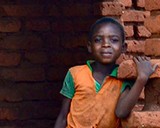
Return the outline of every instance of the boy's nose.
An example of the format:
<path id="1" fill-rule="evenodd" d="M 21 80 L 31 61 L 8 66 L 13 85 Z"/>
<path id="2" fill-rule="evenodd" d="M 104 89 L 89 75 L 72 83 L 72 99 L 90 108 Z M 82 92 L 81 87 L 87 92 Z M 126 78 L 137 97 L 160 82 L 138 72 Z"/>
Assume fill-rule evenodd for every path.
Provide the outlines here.
<path id="1" fill-rule="evenodd" d="M 110 43 L 109 39 L 104 39 L 103 44 L 103 46 L 107 47 L 110 46 Z"/>

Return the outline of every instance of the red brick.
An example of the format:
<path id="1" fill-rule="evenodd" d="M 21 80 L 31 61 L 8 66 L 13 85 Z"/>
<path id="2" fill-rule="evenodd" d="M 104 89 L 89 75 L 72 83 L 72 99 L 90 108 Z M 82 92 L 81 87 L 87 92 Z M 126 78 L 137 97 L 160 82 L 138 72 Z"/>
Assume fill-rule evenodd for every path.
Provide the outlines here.
<path id="1" fill-rule="evenodd" d="M 56 66 L 61 65 L 71 65 L 73 63 L 72 58 L 73 60 L 73 56 L 70 55 L 73 53 L 66 52 L 62 51 L 64 52 L 61 52 L 57 53 L 59 52 L 55 53 L 51 53 L 50 62 L 51 64 L 55 66 L 56 64 Z"/>
<path id="2" fill-rule="evenodd" d="M 44 52 L 25 52 L 25 58 L 30 62 L 34 64 L 42 64 L 47 62 L 47 54 Z"/>
<path id="3" fill-rule="evenodd" d="M 4 79 L 12 80 L 17 81 L 33 81 L 33 82 L 37 81 L 41 81 L 45 80 L 45 72 L 43 68 L 16 68 L 12 69 L 2 69 L 0 73 L 1 78 Z"/>
<path id="4" fill-rule="evenodd" d="M 137 74 L 135 62 L 134 64 L 133 60 L 125 60 L 127 61 L 123 61 L 120 65 L 118 71 L 118 77 L 121 78 L 136 78 Z M 159 65 L 158 66 L 156 70 L 150 77 L 151 78 L 159 78 L 160 76 L 160 60 L 156 59 L 152 59 L 151 61 L 152 65 L 155 64 Z"/>
<path id="5" fill-rule="evenodd" d="M 132 5 L 132 0 L 119 0 L 117 1 L 121 3 L 126 7 L 131 7 Z"/>
<path id="6" fill-rule="evenodd" d="M 100 2 L 102 3 L 98 3 L 94 4 L 94 15 L 100 15 L 104 16 L 109 15 L 115 15 L 113 16 L 117 15 L 121 15 L 123 10 L 126 8 L 119 2 Z"/>
<path id="7" fill-rule="evenodd" d="M 127 45 L 127 52 L 134 53 L 144 53 L 145 49 L 145 41 L 129 40 L 126 41 Z"/>
<path id="8" fill-rule="evenodd" d="M 16 84 L 10 81 L 3 81 L 5 80 L 1 81 L 0 92 L 0 101 L 15 102 L 20 102 L 25 100 L 29 101 L 38 100 L 56 100 L 56 98 L 60 97 L 59 90 L 60 90 L 62 86 L 61 83 L 54 83 L 54 86 L 53 83 L 24 83 Z"/>
<path id="9" fill-rule="evenodd" d="M 1 41 L 0 42 L 0 47 L 1 49 L 5 49 L 20 50 L 18 49 L 28 50 L 39 49 L 43 47 L 43 43 L 40 37 L 33 35 L 35 34 L 30 35 L 32 34 L 26 34 L 22 35 L 15 35 L 7 36 L 3 37 Z"/>
<path id="10" fill-rule="evenodd" d="M 116 63 L 119 64 L 123 62 L 124 61 L 128 60 L 133 59 L 133 56 L 129 54 L 129 56 L 127 53 L 123 54 L 125 53 L 121 54 L 119 58 L 117 59 Z"/>
<path id="11" fill-rule="evenodd" d="M 74 30 L 73 26 L 73 22 L 70 20 L 66 20 L 62 21 L 57 21 L 52 23 L 52 31 L 55 32 L 70 32 Z"/>
<path id="12" fill-rule="evenodd" d="M 54 116 L 58 114 L 58 108 L 55 107 L 56 104 L 53 104 L 56 102 L 52 101 L 43 101 L 45 102 L 39 101 L 27 101 L 29 102 L 12 103 L 1 103 L 0 110 L 0 119 L 3 120 L 24 120 L 33 119 L 37 119 L 44 118 L 42 119 L 48 118 L 52 119 L 57 117 Z"/>
<path id="13" fill-rule="evenodd" d="M 50 25 L 49 21 L 41 19 L 37 19 L 35 20 L 30 20 L 26 21 L 25 27 L 27 30 L 40 31 L 48 31 L 50 29 Z"/>
<path id="14" fill-rule="evenodd" d="M 160 33 L 160 24 L 159 26 L 160 22 L 160 15 L 155 16 L 147 17 L 144 22 L 145 27 L 152 33 Z"/>
<path id="15" fill-rule="evenodd" d="M 160 99 L 160 95 L 159 97 L 160 89 L 160 85 L 159 87 L 160 83 L 160 79 L 158 78 L 156 79 L 150 79 L 145 86 L 145 105 L 143 109 L 145 111 L 160 111 L 160 103 L 159 105 Z"/>
<path id="16" fill-rule="evenodd" d="M 54 121 L 49 119 L 37 119 L 39 120 L 35 119 L 30 119 L 32 120 L 26 120 L 20 121 L 22 120 L 8 121 L 1 121 L 1 128 L 23 128 L 21 127 L 26 128 L 52 128 L 54 123 Z"/>
<path id="17" fill-rule="evenodd" d="M 51 0 L 36 0 L 32 1 L 34 0 L 30 0 L 24 1 L 26 0 L 14 0 L 8 1 L 4 0 L 0 0 L 0 4 L 19 4 L 17 5 L 25 4 L 40 4 L 41 5 L 46 4 L 50 3 L 49 4 L 57 3 L 60 1 L 57 0 L 53 0 L 55 1 Z M 86 1 L 87 1 L 88 0 L 86 0 Z"/>
<path id="18" fill-rule="evenodd" d="M 139 37 L 150 37 L 151 35 L 150 31 L 148 31 L 148 29 L 144 26 L 137 26 L 137 33 Z"/>
<path id="19" fill-rule="evenodd" d="M 65 51 L 57 53 L 53 53 L 51 54 L 50 63 L 55 66 L 55 65 L 58 66 L 62 65 L 63 66 L 69 66 L 74 64 L 72 63 L 78 63 L 76 64 L 80 63 L 83 64 L 81 63 L 85 63 L 86 60 L 89 59 L 89 54 L 86 52 L 81 52 L 77 50 L 78 51 L 72 52 L 65 52 Z"/>
<path id="20" fill-rule="evenodd" d="M 74 31 L 78 32 L 76 31 L 86 32 L 86 31 L 88 32 L 90 27 L 94 20 L 92 19 L 85 19 L 81 17 L 77 17 L 77 18 L 70 20 L 72 19 L 63 19 L 63 21 L 61 20 L 53 22 L 52 23 L 52 31 L 55 32 L 69 32 Z"/>
<path id="21" fill-rule="evenodd" d="M 19 31 L 21 27 L 21 23 L 18 19 L 12 18 L 1 18 L 0 21 L 0 32 L 18 32 Z"/>
<path id="22" fill-rule="evenodd" d="M 90 28 L 91 24 L 93 24 L 93 20 L 89 19 L 85 19 L 80 17 L 79 18 L 73 19 L 73 23 L 74 31 L 78 32 L 76 31 L 84 32 L 88 32 Z M 86 35 L 87 35 L 87 34 L 86 33 Z"/>
<path id="23" fill-rule="evenodd" d="M 46 32 L 42 34 L 42 36 L 45 40 L 46 46 L 48 49 L 53 49 L 51 50 L 58 49 L 60 48 L 60 39 L 61 35 L 60 37 L 59 33 L 55 33 L 48 31 L 50 32 Z"/>
<path id="24" fill-rule="evenodd" d="M 1 115 L 0 113 L 0 119 L 3 120 L 14 120 L 16 115 L 15 114 L 15 110 L 14 112 L 12 108 L 12 110 L 8 108 L 0 107 L 0 111 Z"/>
<path id="25" fill-rule="evenodd" d="M 129 25 L 131 26 L 124 26 L 125 31 L 126 35 L 126 37 L 132 37 L 134 35 L 133 26 Z"/>
<path id="26" fill-rule="evenodd" d="M 137 0 L 137 7 L 139 7 L 144 8 L 145 6 L 145 0 Z"/>
<path id="27" fill-rule="evenodd" d="M 21 93 L 19 90 L 19 88 L 14 88 L 17 86 L 14 86 L 13 82 L 4 81 L 0 83 L 4 85 L 0 86 L 0 94 L 1 92 L 0 97 L 0 101 L 11 101 L 12 102 L 16 101 L 20 101 L 24 98 L 20 97 L 20 93 Z"/>
<path id="28" fill-rule="evenodd" d="M 91 5 L 89 4 L 74 4 L 74 7 L 73 4 L 65 4 L 67 5 L 62 7 L 62 8 L 64 16 L 70 16 L 68 17 L 73 16 L 79 16 L 77 17 L 83 16 L 87 16 L 91 15 Z"/>
<path id="29" fill-rule="evenodd" d="M 121 17 L 121 19 L 125 22 L 142 22 L 146 19 L 145 18 L 150 16 L 150 12 L 148 11 L 144 11 L 130 10 L 125 10 Z"/>
<path id="30" fill-rule="evenodd" d="M 54 68 L 50 68 L 47 75 L 47 77 L 48 75 L 47 80 L 52 81 L 59 81 L 59 80 L 63 81 L 68 69 L 63 67 L 64 68 L 58 67 Z"/>
<path id="31" fill-rule="evenodd" d="M 55 17 L 61 16 L 61 14 L 59 10 L 58 11 L 58 6 L 57 6 L 53 4 L 53 5 L 50 6 L 48 10 L 49 10 L 48 15 L 49 16 L 57 16 Z"/>
<path id="32" fill-rule="evenodd" d="M 145 111 L 139 112 L 133 111 L 128 119 L 122 121 L 122 127 L 124 128 L 128 127 L 129 128 L 138 128 L 142 127 L 147 128 L 159 128 L 160 124 L 160 112 L 158 111 Z"/>
<path id="33" fill-rule="evenodd" d="M 44 10 L 46 10 L 45 6 L 41 5 L 1 5 L 0 8 L 1 8 L 0 10 L 1 16 L 13 16 L 13 17 L 15 16 L 20 17 L 25 16 L 29 17 L 38 16 L 43 16 L 47 15 L 46 11 Z"/>
<path id="34" fill-rule="evenodd" d="M 150 11 L 153 10 L 160 10 L 160 1 L 158 0 L 145 0 L 145 9 Z"/>
<path id="35" fill-rule="evenodd" d="M 0 62 L 0 66 L 16 66 L 20 63 L 21 55 L 17 53 L 12 53 L 0 52 L 0 59 L 1 57 Z"/>
<path id="36" fill-rule="evenodd" d="M 143 104 L 138 104 L 138 103 L 134 106 L 133 111 L 142 111 L 142 110 L 144 106 Z"/>
<path id="37" fill-rule="evenodd" d="M 154 38 L 150 39 L 147 39 L 145 45 L 145 54 L 147 55 L 160 56 L 160 49 L 159 51 L 160 45 L 160 38 Z"/>
<path id="38" fill-rule="evenodd" d="M 65 40 L 60 44 L 66 48 L 75 48 L 80 46 L 83 47 L 81 46 L 86 47 L 87 47 L 88 39 L 86 34 L 79 34 L 76 33 L 72 34 L 66 34 L 63 36 L 63 40 Z"/>

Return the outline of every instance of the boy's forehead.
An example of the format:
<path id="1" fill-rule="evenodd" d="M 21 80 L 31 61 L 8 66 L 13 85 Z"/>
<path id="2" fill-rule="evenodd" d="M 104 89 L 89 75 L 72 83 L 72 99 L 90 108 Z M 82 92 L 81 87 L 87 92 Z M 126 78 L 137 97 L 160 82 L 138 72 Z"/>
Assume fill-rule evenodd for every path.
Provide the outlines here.
<path id="1" fill-rule="evenodd" d="M 116 24 L 110 23 L 102 23 L 104 24 L 100 24 L 96 26 L 93 32 L 93 36 L 95 33 L 103 33 L 104 35 L 104 31 L 105 32 L 112 34 L 111 33 L 118 35 L 121 35 L 121 33 L 120 29 Z M 117 32 L 117 30 L 118 30 L 118 31 Z"/>

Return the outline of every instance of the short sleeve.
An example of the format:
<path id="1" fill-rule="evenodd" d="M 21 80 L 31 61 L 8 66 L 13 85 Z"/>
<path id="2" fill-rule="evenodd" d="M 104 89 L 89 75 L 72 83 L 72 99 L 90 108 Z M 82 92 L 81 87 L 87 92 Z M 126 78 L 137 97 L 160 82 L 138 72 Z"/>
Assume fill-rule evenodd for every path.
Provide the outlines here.
<path id="1" fill-rule="evenodd" d="M 123 82 L 121 92 L 121 93 L 125 91 L 124 90 L 128 87 L 129 89 L 132 88 L 132 87 L 134 83 L 134 81 L 132 80 L 126 80 L 124 81 Z"/>
<path id="2" fill-rule="evenodd" d="M 72 99 L 74 95 L 75 91 L 73 78 L 70 72 L 71 71 L 68 71 L 64 80 L 62 89 L 61 89 L 60 93 L 70 99 Z"/>

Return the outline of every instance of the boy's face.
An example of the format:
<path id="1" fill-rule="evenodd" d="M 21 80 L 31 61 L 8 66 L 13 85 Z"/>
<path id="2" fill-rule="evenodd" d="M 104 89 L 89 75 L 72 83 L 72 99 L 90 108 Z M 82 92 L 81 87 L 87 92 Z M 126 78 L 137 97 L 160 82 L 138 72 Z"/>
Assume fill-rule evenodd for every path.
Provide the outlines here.
<path id="1" fill-rule="evenodd" d="M 95 60 L 103 64 L 108 64 L 115 63 L 116 59 L 117 60 L 121 53 L 123 48 L 122 41 L 122 37 L 120 31 L 120 29 L 115 25 L 111 23 L 107 23 L 109 24 L 101 24 L 96 27 L 93 33 L 93 34 L 91 42 L 89 42 L 88 47 L 89 52 L 94 56 Z"/>

